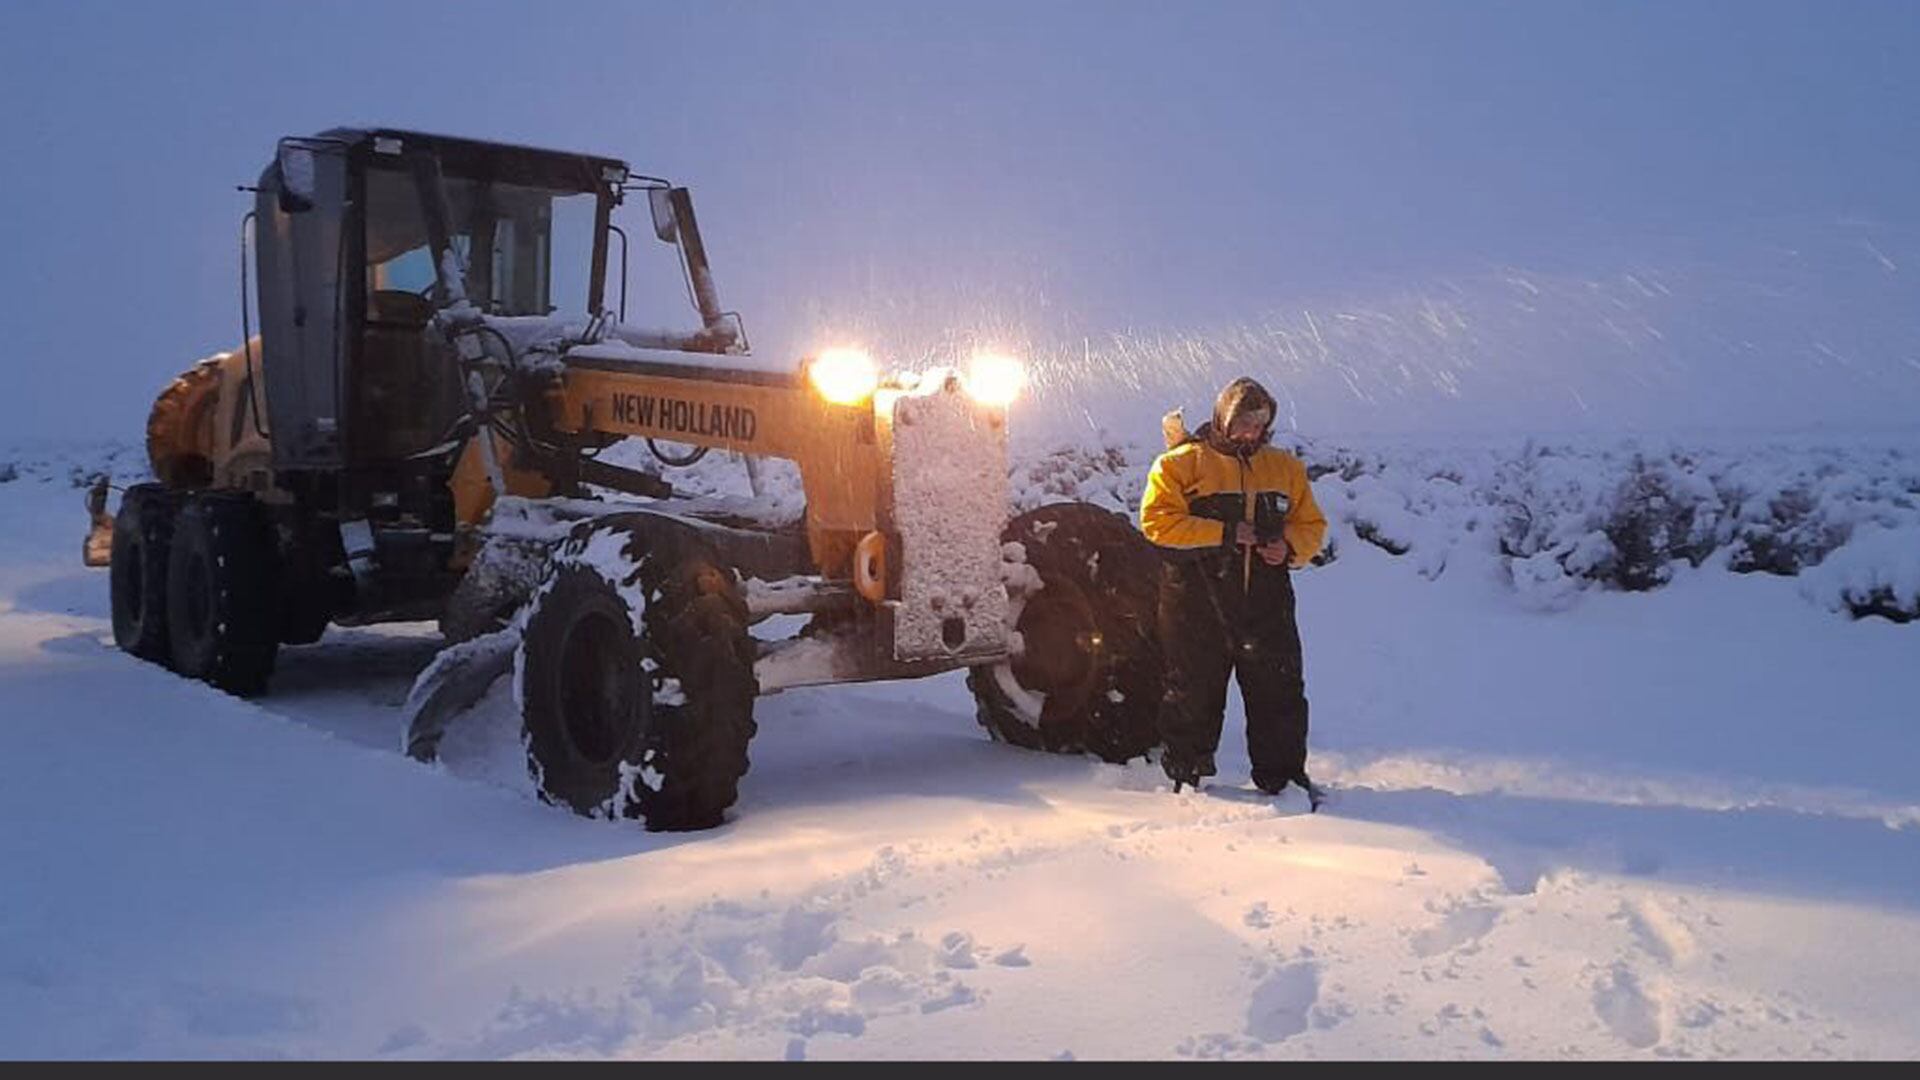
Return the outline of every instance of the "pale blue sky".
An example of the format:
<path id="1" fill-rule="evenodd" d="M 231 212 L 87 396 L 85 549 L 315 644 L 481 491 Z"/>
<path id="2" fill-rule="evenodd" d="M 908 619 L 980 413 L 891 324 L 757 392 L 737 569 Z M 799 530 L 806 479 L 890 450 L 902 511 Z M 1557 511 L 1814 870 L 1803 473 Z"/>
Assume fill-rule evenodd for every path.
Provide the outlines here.
<path id="1" fill-rule="evenodd" d="M 1076 331 L 1216 325 L 1307 298 L 1510 265 L 1582 274 L 1623 252 L 1762 235 L 1784 223 L 1868 223 L 1898 241 L 1920 225 L 1920 2 L 1746 0 L 1252 3 L 1003 2 L 503 3 L 7 3 L 0 5 L 0 283 L 10 392 L 0 399 L 0 425 L 13 434 L 136 435 L 153 392 L 188 361 L 238 343 L 237 233 L 245 196 L 277 137 L 342 124 L 382 124 L 611 154 L 693 186 L 725 299 L 744 312 L 761 350 L 803 348 L 822 325 L 926 324 L 963 308 L 975 322 L 1053 320 Z M 1872 309 L 1869 318 L 1913 322 L 1917 313 Z"/>

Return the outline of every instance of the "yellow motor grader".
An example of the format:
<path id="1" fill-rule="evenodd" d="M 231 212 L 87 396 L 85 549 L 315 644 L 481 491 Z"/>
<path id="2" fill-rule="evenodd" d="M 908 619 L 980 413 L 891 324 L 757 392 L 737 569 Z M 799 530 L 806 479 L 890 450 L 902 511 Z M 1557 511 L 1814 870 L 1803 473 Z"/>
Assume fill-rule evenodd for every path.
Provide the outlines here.
<path id="1" fill-rule="evenodd" d="M 1019 364 L 985 355 L 963 369 L 889 373 L 856 348 L 827 348 L 787 364 L 751 355 L 740 317 L 721 308 L 688 191 L 607 158 L 387 129 L 340 129 L 282 140 L 259 181 L 243 244 L 242 346 L 179 375 L 157 399 L 146 432 L 154 481 L 129 488 L 111 517 L 98 487 L 88 557 L 110 563 L 113 634 L 123 650 L 239 695 L 265 693 L 280 645 L 316 642 L 329 626 L 437 618 L 449 644 L 418 678 L 407 705 L 407 751 L 430 759 L 446 722 L 502 675 L 511 676 L 541 797 L 589 815 L 643 819 L 651 829 L 699 829 L 719 823 L 747 769 L 755 697 L 802 685 L 925 676 L 967 667 L 981 723 L 998 740 L 1125 761 L 1152 748 L 1159 691 L 1151 548 L 1123 517 L 1083 504 L 1058 504 L 1009 518 L 1006 426 Z M 698 323 L 683 330 L 639 329 L 627 322 L 628 238 L 617 217 L 632 195 L 645 195 L 649 230 L 671 249 Z M 797 465 L 805 510 L 789 499 L 683 497 L 661 473 L 713 449 Z M 805 617 L 797 634 L 762 641 L 748 627 L 777 614 Z M 644 440 L 654 461 L 640 469 L 601 458 L 626 440 Z M 617 306 L 608 306 L 610 265 L 619 269 Z"/>

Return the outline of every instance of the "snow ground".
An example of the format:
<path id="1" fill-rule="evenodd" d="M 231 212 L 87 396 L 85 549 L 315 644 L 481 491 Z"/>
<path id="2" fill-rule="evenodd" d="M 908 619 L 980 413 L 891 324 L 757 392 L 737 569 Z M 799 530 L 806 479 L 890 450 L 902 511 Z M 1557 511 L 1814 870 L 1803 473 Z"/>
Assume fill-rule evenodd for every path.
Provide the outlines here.
<path id="1" fill-rule="evenodd" d="M 709 834 L 667 835 L 577 818 L 532 799 L 506 698 L 496 692 L 424 768 L 399 753 L 398 707 L 436 642 L 427 625 L 332 631 L 318 645 L 284 650 L 271 697 L 244 703 L 115 652 L 107 622 L 105 573 L 79 567 L 82 497 L 57 468 L 0 485 L 0 759 L 13 765 L 0 805 L 0 1057 L 605 1058 L 1539 1058 L 1920 1056 L 1920 784 L 1918 626 L 1846 619 L 1809 602 L 1794 579 L 1687 569 L 1651 594 L 1593 593 L 1554 613 L 1520 604 L 1491 557 L 1458 550 L 1439 577 L 1345 535 L 1339 560 L 1299 579 L 1317 777 L 1336 789 L 1327 811 L 1256 797 L 1247 783 L 1237 695 L 1230 705 L 1218 784 L 1175 796 L 1154 767 L 1031 754 L 987 741 L 959 674 L 913 683 L 793 690 L 761 701 L 752 768 L 731 822 Z"/>

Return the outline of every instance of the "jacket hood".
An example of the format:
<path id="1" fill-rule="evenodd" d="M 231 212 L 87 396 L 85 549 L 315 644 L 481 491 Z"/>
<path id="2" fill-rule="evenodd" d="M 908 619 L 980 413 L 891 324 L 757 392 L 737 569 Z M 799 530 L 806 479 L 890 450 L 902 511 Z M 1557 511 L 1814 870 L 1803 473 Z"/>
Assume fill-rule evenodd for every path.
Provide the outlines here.
<path id="1" fill-rule="evenodd" d="M 1227 432 L 1234 417 L 1244 412 L 1260 409 L 1268 410 L 1269 420 L 1255 444 L 1255 448 L 1267 445 L 1271 436 L 1274 418 L 1277 414 L 1277 401 L 1258 381 L 1248 377 L 1238 377 L 1222 389 L 1215 402 L 1212 419 L 1193 434 L 1195 438 L 1230 456 L 1239 451 L 1227 438 Z"/>

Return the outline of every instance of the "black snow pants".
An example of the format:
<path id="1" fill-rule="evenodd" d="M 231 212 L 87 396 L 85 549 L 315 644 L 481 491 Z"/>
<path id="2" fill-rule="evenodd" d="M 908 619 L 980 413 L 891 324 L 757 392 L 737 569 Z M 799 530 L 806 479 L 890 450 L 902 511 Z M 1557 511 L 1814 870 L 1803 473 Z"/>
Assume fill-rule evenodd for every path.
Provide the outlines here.
<path id="1" fill-rule="evenodd" d="M 1303 665 L 1290 572 L 1283 566 L 1270 566 L 1254 554 L 1249 581 L 1241 554 L 1209 552 L 1199 557 L 1169 557 L 1163 565 L 1157 624 L 1166 664 L 1164 693 L 1157 719 L 1169 762 L 1187 765 L 1210 759 L 1221 739 L 1229 674 L 1236 676 L 1245 702 L 1247 743 L 1255 784 L 1274 788 L 1305 775 L 1309 707 L 1304 691 Z"/>

